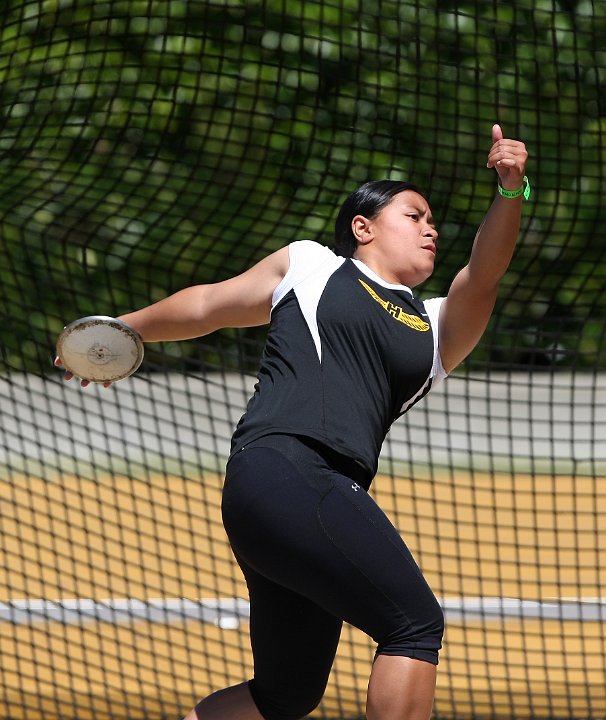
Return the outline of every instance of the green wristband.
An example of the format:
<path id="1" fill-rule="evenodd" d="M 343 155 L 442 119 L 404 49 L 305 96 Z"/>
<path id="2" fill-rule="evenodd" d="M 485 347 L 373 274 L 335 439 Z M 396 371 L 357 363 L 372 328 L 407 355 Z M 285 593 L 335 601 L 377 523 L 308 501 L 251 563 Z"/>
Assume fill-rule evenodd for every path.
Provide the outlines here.
<path id="1" fill-rule="evenodd" d="M 500 195 L 508 199 L 515 199 L 523 195 L 525 200 L 529 200 L 531 193 L 531 189 L 529 180 L 527 176 L 524 176 L 522 186 L 515 190 L 508 190 L 503 188 L 499 182 L 498 185 L 498 191 Z"/>

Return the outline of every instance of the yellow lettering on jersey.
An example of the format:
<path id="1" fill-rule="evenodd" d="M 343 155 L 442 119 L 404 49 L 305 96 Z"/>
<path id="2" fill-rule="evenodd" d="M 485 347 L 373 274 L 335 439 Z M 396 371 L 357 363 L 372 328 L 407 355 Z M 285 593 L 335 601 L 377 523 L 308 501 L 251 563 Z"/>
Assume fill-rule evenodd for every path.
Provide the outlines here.
<path id="1" fill-rule="evenodd" d="M 376 301 L 395 319 L 413 329 L 424 333 L 430 329 L 430 325 L 419 317 L 405 312 L 401 307 L 383 299 L 368 285 L 360 279 L 359 281 L 361 284 L 373 298 Z"/>

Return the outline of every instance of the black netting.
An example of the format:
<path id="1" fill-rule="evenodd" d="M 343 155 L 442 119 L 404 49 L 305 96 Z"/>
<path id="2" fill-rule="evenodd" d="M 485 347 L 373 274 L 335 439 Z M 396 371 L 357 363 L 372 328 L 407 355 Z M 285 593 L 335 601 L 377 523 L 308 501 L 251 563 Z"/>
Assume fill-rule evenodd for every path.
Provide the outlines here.
<path id="1" fill-rule="evenodd" d="M 521 2 L 278 1 L 8 0 L 0 11 L 0 305 L 2 309 L 0 399 L 0 714 L 5 717 L 79 718 L 176 717 L 208 691 L 249 677 L 246 591 L 227 547 L 219 516 L 221 476 L 231 433 L 251 390 L 264 330 L 231 330 L 186 343 L 150 346 L 139 374 L 108 391 L 65 384 L 52 365 L 55 339 L 67 321 L 88 314 L 118 315 L 190 284 L 227 278 L 292 240 L 314 239 L 329 245 L 336 211 L 346 195 L 369 178 L 410 179 L 425 189 L 440 231 L 439 265 L 421 294 L 442 294 L 469 253 L 473 237 L 495 191 L 495 174 L 484 166 L 494 121 L 527 144 L 533 196 L 525 205 L 520 243 L 489 329 L 475 352 L 447 383 L 394 427 L 385 445 L 374 494 L 405 536 L 445 608 L 448 626 L 435 707 L 436 717 L 603 718 L 606 714 L 605 583 L 603 561 L 606 505 L 604 501 L 606 246 L 602 236 L 606 114 L 606 5 L 599 0 L 525 0 Z M 367 639 L 348 627 L 319 718 L 361 718 L 373 647 Z"/>

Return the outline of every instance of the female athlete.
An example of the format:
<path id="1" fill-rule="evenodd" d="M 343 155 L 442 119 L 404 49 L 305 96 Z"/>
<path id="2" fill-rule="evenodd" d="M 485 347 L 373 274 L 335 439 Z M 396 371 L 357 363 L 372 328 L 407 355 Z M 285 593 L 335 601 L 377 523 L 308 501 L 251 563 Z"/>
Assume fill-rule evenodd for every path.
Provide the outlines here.
<path id="1" fill-rule="evenodd" d="M 439 237 L 427 200 L 413 184 L 394 181 L 369 182 L 346 200 L 336 222 L 336 253 L 311 241 L 296 242 L 274 253 L 243 274 L 221 283 L 189 287 L 155 304 L 120 317 L 140 333 L 144 341 L 172 341 L 202 336 L 224 327 L 270 325 L 255 392 L 235 432 L 227 468 L 222 508 L 227 535 L 246 579 L 250 596 L 250 632 L 254 663 L 254 678 L 206 697 L 186 716 L 186 720 L 295 720 L 309 714 L 322 700 L 344 620 L 372 636 L 377 647 L 368 687 L 366 712 L 368 720 L 427 720 L 431 714 L 443 627 L 443 612 L 400 535 L 367 492 L 376 469 L 380 448 L 391 423 L 434 387 L 472 351 L 488 324 L 500 282 L 511 260 L 519 231 L 527 152 L 523 143 L 504 138 L 500 126 L 494 125 L 487 167 L 497 170 L 499 190 L 476 236 L 468 264 L 455 277 L 446 297 L 420 302 L 410 290 L 432 275 Z"/>

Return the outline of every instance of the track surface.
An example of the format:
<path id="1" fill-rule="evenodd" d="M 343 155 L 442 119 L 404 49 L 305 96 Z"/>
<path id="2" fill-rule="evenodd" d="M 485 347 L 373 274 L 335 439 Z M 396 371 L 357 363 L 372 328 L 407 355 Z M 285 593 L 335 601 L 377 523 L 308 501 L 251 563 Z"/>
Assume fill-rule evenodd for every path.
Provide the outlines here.
<path id="1" fill-rule="evenodd" d="M 98 602 L 114 598 L 246 598 L 246 590 L 226 542 L 219 515 L 221 477 L 209 474 L 199 480 L 158 474 L 142 480 L 124 477 L 81 478 L 62 476 L 50 481 L 21 476 L 1 486 L 0 600 L 88 598 Z M 599 556 L 606 530 L 606 496 L 598 494 L 595 479 L 474 474 L 402 480 L 377 477 L 373 492 L 413 549 L 437 595 L 451 601 L 474 597 L 548 601 L 567 598 L 597 599 L 605 583 Z M 26 718 L 25 708 L 44 707 L 46 719 L 86 717 L 93 702 L 97 718 L 176 717 L 208 690 L 240 681 L 251 674 L 246 623 L 168 619 L 164 624 L 135 615 L 75 622 L 68 616 L 50 621 L 0 622 L 1 717 Z M 518 611 L 449 618 L 440 668 L 436 707 L 440 716 L 457 717 L 474 714 L 508 717 L 606 717 L 604 620 L 540 619 L 518 606 Z M 329 689 L 317 717 L 355 717 L 362 714 L 366 680 L 372 660 L 373 646 L 360 632 L 346 627 Z"/>

